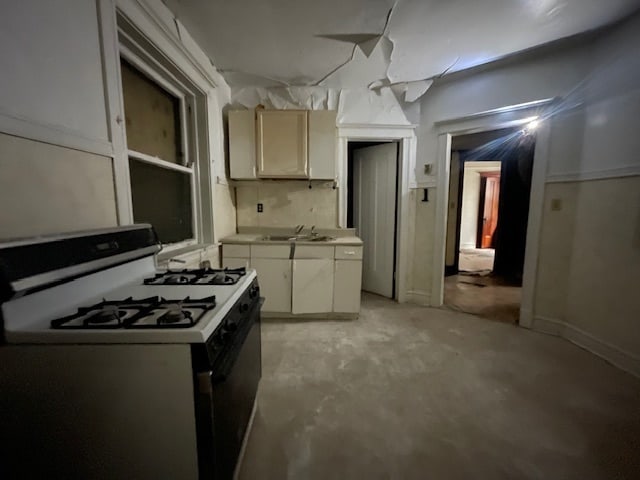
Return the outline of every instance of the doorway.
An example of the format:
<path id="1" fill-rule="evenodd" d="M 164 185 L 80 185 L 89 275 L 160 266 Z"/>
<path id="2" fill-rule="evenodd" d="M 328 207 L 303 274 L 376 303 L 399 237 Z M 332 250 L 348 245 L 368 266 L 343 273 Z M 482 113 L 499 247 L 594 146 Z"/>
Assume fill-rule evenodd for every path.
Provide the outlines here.
<path id="1" fill-rule="evenodd" d="M 349 141 L 348 146 L 347 166 L 348 170 L 347 181 L 347 226 L 356 229 L 356 233 L 363 241 L 363 259 L 362 290 L 389 298 L 396 299 L 396 270 L 398 213 L 399 149 L 398 142 L 375 142 Z"/>
<path id="2" fill-rule="evenodd" d="M 454 136 L 451 145 L 451 168 L 445 261 L 444 304 L 450 308 L 511 323 L 518 323 L 520 308 L 535 141 L 535 134 L 517 128 L 496 130 L 474 134 Z"/>

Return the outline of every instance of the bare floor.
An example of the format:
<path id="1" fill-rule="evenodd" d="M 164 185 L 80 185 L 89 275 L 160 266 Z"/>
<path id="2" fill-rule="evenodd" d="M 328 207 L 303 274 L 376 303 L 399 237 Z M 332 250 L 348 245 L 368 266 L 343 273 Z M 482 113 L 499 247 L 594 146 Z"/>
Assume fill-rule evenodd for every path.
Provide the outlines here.
<path id="1" fill-rule="evenodd" d="M 566 341 L 510 325 L 452 311 L 399 304 L 371 295 L 365 295 L 359 321 L 264 322 L 263 328 L 263 376 L 258 399 L 258 409 L 239 479 L 399 479 L 595 479 L 640 478 L 640 381 Z"/>
<path id="2" fill-rule="evenodd" d="M 498 278 L 487 275 L 476 275 L 460 274 L 445 277 L 444 288 L 444 301 L 445 307 L 456 311 L 474 314 L 482 317 L 514 324 L 518 323 L 521 298 L 521 287 L 505 284 Z"/>

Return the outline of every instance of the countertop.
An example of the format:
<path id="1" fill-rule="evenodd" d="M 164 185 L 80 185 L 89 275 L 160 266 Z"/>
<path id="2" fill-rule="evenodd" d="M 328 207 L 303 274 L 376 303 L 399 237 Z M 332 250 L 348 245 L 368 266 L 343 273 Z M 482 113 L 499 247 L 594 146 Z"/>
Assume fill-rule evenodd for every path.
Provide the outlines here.
<path id="1" fill-rule="evenodd" d="M 265 245 L 288 244 L 293 242 L 285 240 L 262 240 L 266 233 L 240 233 L 223 238 L 219 243 L 226 244 L 260 244 Z M 346 236 L 335 236 L 335 240 L 321 241 L 296 240 L 294 244 L 299 245 L 332 246 L 359 246 L 363 244 L 361 239 L 352 235 Z"/>

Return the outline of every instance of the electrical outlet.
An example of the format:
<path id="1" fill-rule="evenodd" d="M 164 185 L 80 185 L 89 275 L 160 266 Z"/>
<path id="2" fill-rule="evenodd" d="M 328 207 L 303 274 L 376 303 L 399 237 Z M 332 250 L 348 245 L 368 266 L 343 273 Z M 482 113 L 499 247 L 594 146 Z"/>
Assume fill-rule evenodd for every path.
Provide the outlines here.
<path id="1" fill-rule="evenodd" d="M 551 200 L 551 211 L 558 211 L 562 210 L 562 200 L 559 198 L 554 198 L 552 199 Z"/>
<path id="2" fill-rule="evenodd" d="M 432 164 L 424 164 L 424 174 L 426 175 L 430 175 L 432 172 Z"/>
<path id="3" fill-rule="evenodd" d="M 257 211 L 258 213 L 262 213 L 263 211 L 263 205 L 262 203 L 258 203 L 257 206 Z"/>
<path id="4" fill-rule="evenodd" d="M 199 267 L 201 269 L 210 269 L 211 267 L 211 263 L 209 260 L 205 260 L 200 262 Z"/>

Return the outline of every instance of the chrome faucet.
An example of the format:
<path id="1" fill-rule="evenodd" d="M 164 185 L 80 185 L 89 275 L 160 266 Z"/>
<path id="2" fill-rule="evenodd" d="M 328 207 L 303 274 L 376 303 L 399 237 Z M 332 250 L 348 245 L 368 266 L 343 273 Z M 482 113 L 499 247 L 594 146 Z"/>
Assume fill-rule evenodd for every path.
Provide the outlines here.
<path id="1" fill-rule="evenodd" d="M 295 228 L 295 234 L 297 235 L 301 233 L 304 228 L 304 226 L 302 223 L 301 225 L 297 225 Z"/>

